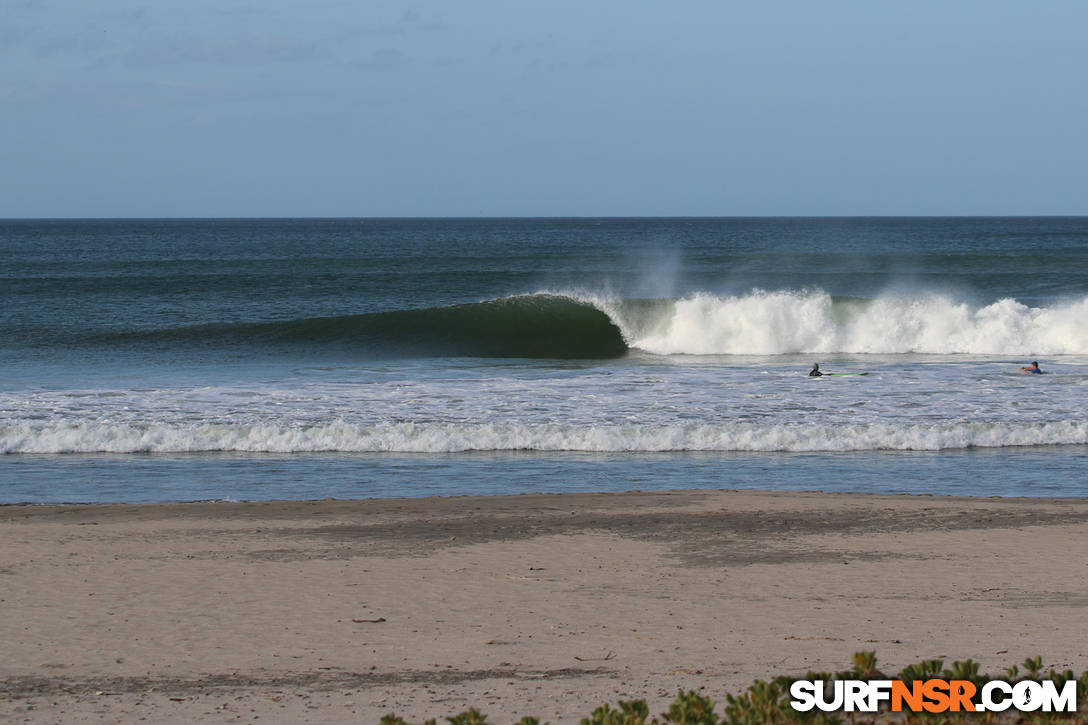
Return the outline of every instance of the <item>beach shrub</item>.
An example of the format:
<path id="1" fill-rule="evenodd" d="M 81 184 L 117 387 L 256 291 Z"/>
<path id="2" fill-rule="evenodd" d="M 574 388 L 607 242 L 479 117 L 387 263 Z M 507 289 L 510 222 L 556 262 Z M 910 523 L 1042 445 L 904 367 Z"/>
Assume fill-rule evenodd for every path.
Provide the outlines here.
<path id="1" fill-rule="evenodd" d="M 649 708 L 644 700 L 619 701 L 619 709 L 613 709 L 606 703 L 598 707 L 589 718 L 581 719 L 581 725 L 645 725 L 649 716 Z"/>
<path id="2" fill-rule="evenodd" d="M 992 678 L 979 674 L 979 664 L 970 659 L 962 661 L 955 661 L 950 668 L 944 670 L 943 673 L 944 678 L 950 680 L 964 680 L 972 682 L 977 687 L 981 687 L 982 684 Z"/>
<path id="3" fill-rule="evenodd" d="M 715 705 L 714 701 L 693 691 L 684 692 L 679 690 L 677 698 L 670 707 L 667 713 L 663 713 L 662 716 L 666 722 L 678 725 L 718 725 L 719 721 L 718 717 L 714 712 Z"/>
<path id="4" fill-rule="evenodd" d="M 853 653 L 852 658 L 853 668 L 850 674 L 856 679 L 885 679 L 883 674 L 877 669 L 876 662 L 877 660 L 875 651 L 861 651 Z"/>
<path id="5" fill-rule="evenodd" d="M 818 711 L 796 712 L 790 704 L 789 688 L 797 678 L 778 676 L 768 681 L 757 680 L 741 695 L 726 694 L 724 710 L 719 718 L 713 700 L 694 691 L 678 691 L 677 697 L 660 719 L 651 716 L 646 700 L 619 701 L 615 707 L 605 703 L 596 708 L 590 716 L 581 719 L 581 725 L 840 725 L 845 722 L 840 714 Z M 1059 672 L 1051 668 L 1044 673 L 1043 658 L 1038 656 L 1024 660 L 1021 668 L 1014 665 L 1006 669 L 1001 678 L 980 674 L 980 664 L 971 659 L 955 661 L 946 669 L 942 659 L 925 660 L 905 667 L 898 673 L 898 678 L 907 683 L 936 678 L 970 681 L 978 686 L 991 679 L 1002 679 L 1011 684 L 1028 680 L 1050 679 L 1060 691 L 1068 681 L 1076 681 L 1079 710 L 1075 713 L 1018 712 L 1011 709 L 1002 713 L 902 713 L 896 718 L 893 713 L 841 713 L 851 725 L 866 725 L 873 723 L 898 722 L 925 725 L 1043 723 L 1077 723 L 1088 725 L 1088 671 L 1078 676 L 1070 669 Z M 809 672 L 803 679 L 831 682 L 837 679 L 887 679 L 877 667 L 875 651 L 862 651 L 852 654 L 851 668 L 837 673 Z M 483 713 L 473 708 L 445 720 L 452 725 L 491 725 Z M 380 725 L 412 725 L 393 713 L 381 718 Z M 541 725 L 537 718 L 523 717 L 517 725 Z M 421 725 L 436 725 L 436 720 L 430 718 Z"/>
<path id="6" fill-rule="evenodd" d="M 944 660 L 940 659 L 932 659 L 908 666 L 902 669 L 899 674 L 899 679 L 908 684 L 915 680 L 925 680 L 942 677 Z"/>
<path id="7" fill-rule="evenodd" d="M 486 717 L 473 707 L 468 710 L 453 717 L 447 718 L 448 722 L 452 725 L 490 725 L 487 721 Z"/>
<path id="8" fill-rule="evenodd" d="M 1024 661 L 1023 666 L 1027 673 L 1029 679 L 1038 679 L 1042 670 L 1043 664 L 1041 656 L 1037 656 L 1034 658 L 1029 658 Z"/>
<path id="9" fill-rule="evenodd" d="M 789 688 L 796 678 L 780 676 L 768 681 L 756 680 L 741 696 L 726 695 L 726 706 L 722 722 L 726 725 L 789 725 L 795 723 L 810 723 L 814 725 L 837 725 L 842 722 L 836 715 L 815 710 L 805 713 L 795 711 L 790 704 Z"/>

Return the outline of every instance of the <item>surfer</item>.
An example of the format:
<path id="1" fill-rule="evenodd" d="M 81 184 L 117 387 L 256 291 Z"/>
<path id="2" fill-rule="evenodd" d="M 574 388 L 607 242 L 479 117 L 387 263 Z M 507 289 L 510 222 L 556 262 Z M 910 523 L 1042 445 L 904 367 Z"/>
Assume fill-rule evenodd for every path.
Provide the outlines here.
<path id="1" fill-rule="evenodd" d="M 1030 366 L 1024 366 L 1019 368 L 1019 372 L 1027 374 L 1042 374 L 1042 370 L 1039 368 L 1039 364 L 1037 361 L 1033 361 Z"/>
<path id="2" fill-rule="evenodd" d="M 808 374 L 808 376 L 813 377 L 817 377 L 825 375 L 819 369 L 818 363 L 814 363 L 812 370 Z"/>

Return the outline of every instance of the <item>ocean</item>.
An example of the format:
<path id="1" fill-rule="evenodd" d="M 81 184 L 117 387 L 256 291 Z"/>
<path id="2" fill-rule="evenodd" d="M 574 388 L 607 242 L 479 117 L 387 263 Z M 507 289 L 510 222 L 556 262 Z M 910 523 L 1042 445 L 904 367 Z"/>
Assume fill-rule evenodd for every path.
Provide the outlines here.
<path id="1" fill-rule="evenodd" d="M 1059 497 L 1088 497 L 1088 218 L 719 218 L 100 220 L 0 220 L 0 503 L 304 499 L 714 488 Z M 808 378 L 813 362 L 829 373 L 868 372 L 865 376 Z M 1018 372 L 1037 359 L 1044 375 Z"/>

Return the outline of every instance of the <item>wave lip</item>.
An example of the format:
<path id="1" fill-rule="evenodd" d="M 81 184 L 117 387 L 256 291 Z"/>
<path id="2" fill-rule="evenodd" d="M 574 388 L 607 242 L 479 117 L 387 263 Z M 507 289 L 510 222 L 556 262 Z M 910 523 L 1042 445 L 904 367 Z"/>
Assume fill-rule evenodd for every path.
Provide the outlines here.
<path id="1" fill-rule="evenodd" d="M 452 453 L 472 451 L 517 451 L 622 453 L 691 451 L 722 452 L 829 452 L 895 450 L 931 451 L 956 449 L 1088 443 L 1088 421 L 1063 421 L 1042 423 L 968 422 L 810 426 L 794 424 L 646 424 L 579 426 L 554 424 L 480 423 L 426 423 L 418 422 L 367 424 L 339 422 L 309 426 L 275 423 L 244 424 L 196 423 L 192 424 L 16 423 L 0 426 L 0 452 L 7 454 L 177 453 L 245 452 L 250 453 Z"/>

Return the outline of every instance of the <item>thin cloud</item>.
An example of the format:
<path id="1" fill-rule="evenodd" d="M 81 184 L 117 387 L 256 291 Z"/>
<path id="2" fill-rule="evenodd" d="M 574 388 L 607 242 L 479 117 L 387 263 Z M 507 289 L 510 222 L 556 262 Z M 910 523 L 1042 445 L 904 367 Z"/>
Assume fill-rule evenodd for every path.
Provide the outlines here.
<path id="1" fill-rule="evenodd" d="M 374 52 L 369 58 L 356 61 L 350 65 L 363 70 L 377 72 L 387 72 L 410 66 L 415 60 L 395 48 L 386 48 Z"/>
<path id="2" fill-rule="evenodd" d="M 126 63 L 131 66 L 142 67 L 153 67 L 176 64 L 197 63 L 216 65 L 256 65 L 311 61 L 325 58 L 329 56 L 316 42 L 305 42 L 283 37 L 265 36 L 213 38 L 203 38 L 177 34 L 157 37 L 153 42 L 147 42 L 132 50 L 126 57 Z"/>
<path id="3" fill-rule="evenodd" d="M 446 29 L 447 25 L 441 21 L 425 19 L 413 10 L 405 10 L 397 20 L 387 24 L 363 27 L 355 26 L 342 32 L 340 37 L 379 37 L 383 38 L 396 37 L 405 37 L 417 33 L 442 31 Z"/>
<path id="4" fill-rule="evenodd" d="M 612 57 L 603 55 L 592 55 L 585 60 L 583 67 L 588 70 L 612 69 L 617 65 Z"/>
<path id="5" fill-rule="evenodd" d="M 443 23 L 433 20 L 425 20 L 415 11 L 410 9 L 403 12 L 398 23 L 403 27 L 418 31 L 432 31 L 441 30 L 447 27 Z"/>
<path id="6" fill-rule="evenodd" d="M 44 59 L 68 55 L 86 56 L 96 54 L 110 48 L 112 44 L 110 37 L 103 29 L 98 31 L 84 31 L 68 34 L 57 34 L 41 38 L 32 44 L 33 51 L 35 58 Z"/>
<path id="7" fill-rule="evenodd" d="M 106 10 L 96 11 L 91 17 L 92 21 L 107 23 L 112 25 L 120 23 L 126 23 L 136 25 L 144 25 L 149 19 L 149 15 L 146 8 L 140 7 L 135 8 Z"/>

